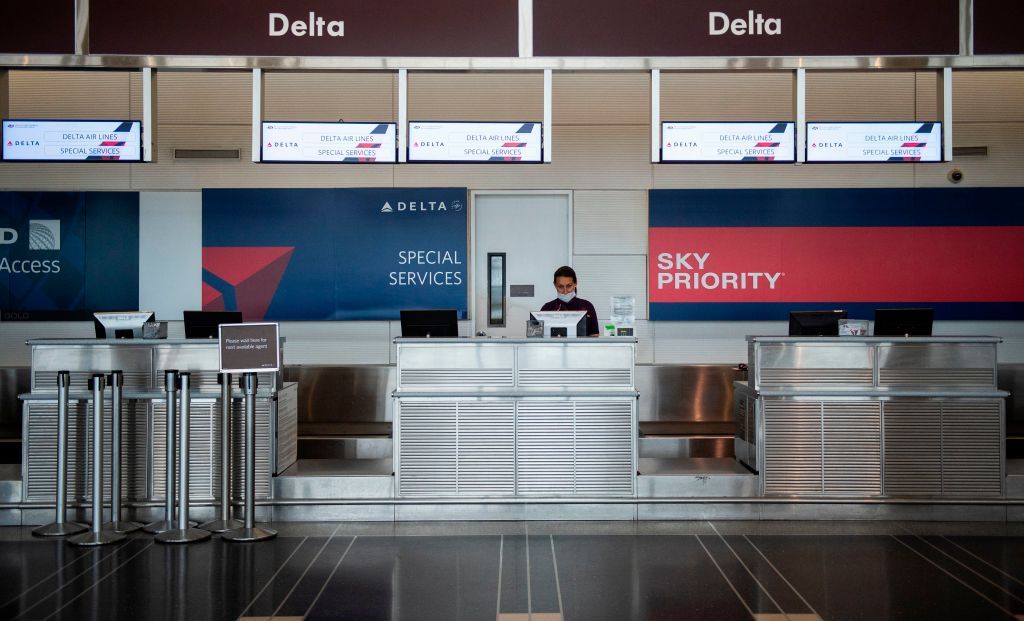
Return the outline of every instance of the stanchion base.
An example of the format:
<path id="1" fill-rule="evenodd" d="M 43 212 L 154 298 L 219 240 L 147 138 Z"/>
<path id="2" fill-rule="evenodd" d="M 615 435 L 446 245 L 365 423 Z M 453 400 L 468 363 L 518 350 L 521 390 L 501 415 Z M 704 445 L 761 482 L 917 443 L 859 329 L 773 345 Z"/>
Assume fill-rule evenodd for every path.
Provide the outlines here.
<path id="1" fill-rule="evenodd" d="M 91 531 L 76 535 L 68 539 L 69 544 L 77 546 L 98 546 L 116 543 L 127 539 L 124 534 L 107 531 L 102 531 L 98 533 Z"/>
<path id="2" fill-rule="evenodd" d="M 236 519 L 220 520 L 219 519 L 204 523 L 199 525 L 200 528 L 213 533 L 223 533 L 223 532 L 242 528 L 245 524 L 240 520 Z"/>
<path id="3" fill-rule="evenodd" d="M 165 520 L 162 520 L 150 523 L 142 526 L 141 530 L 147 533 L 154 534 L 158 534 L 172 530 L 177 529 L 177 520 L 169 522 Z M 197 522 L 190 520 L 188 524 L 189 528 L 197 527 Z"/>
<path id="4" fill-rule="evenodd" d="M 272 538 L 277 535 L 277 531 L 258 527 L 248 528 L 242 527 L 227 531 L 221 533 L 221 538 L 226 541 L 239 542 L 251 542 L 264 540 Z"/>
<path id="5" fill-rule="evenodd" d="M 168 544 L 172 544 L 193 543 L 210 539 L 211 535 L 209 531 L 203 530 L 196 528 L 189 528 L 185 529 L 175 529 L 166 531 L 157 535 L 154 539 L 158 542 Z"/>
<path id="6" fill-rule="evenodd" d="M 120 533 L 129 533 L 140 529 L 144 526 L 140 523 L 132 521 L 116 521 L 112 522 L 107 522 L 102 525 L 102 530 Z"/>
<path id="7" fill-rule="evenodd" d="M 144 525 L 141 530 L 147 533 L 154 534 L 158 534 L 169 531 L 174 529 L 174 521 L 160 520 Z"/>
<path id="8" fill-rule="evenodd" d="M 32 531 L 33 535 L 44 537 L 60 537 L 78 534 L 88 530 L 88 526 L 79 523 L 66 521 L 64 522 L 54 522 L 37 528 Z"/>

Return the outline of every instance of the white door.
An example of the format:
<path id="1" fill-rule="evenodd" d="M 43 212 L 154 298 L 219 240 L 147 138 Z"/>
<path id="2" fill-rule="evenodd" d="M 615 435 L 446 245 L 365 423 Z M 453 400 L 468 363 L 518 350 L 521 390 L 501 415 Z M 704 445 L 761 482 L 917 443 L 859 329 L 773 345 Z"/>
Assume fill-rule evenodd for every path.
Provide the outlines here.
<path id="1" fill-rule="evenodd" d="M 473 302 L 474 333 L 482 331 L 491 336 L 524 337 L 529 313 L 555 297 L 552 281 L 554 270 L 563 265 L 571 265 L 571 195 L 567 193 L 539 194 L 475 193 L 473 206 L 474 272 Z M 499 291 L 497 286 L 492 297 L 493 306 L 489 308 L 489 276 L 488 255 L 504 253 L 504 282 L 500 289 L 504 294 L 504 326 L 491 325 L 492 316 L 501 315 Z M 524 295 L 524 286 L 533 286 L 533 296 Z M 500 280 L 500 270 L 495 270 L 495 276 Z"/>

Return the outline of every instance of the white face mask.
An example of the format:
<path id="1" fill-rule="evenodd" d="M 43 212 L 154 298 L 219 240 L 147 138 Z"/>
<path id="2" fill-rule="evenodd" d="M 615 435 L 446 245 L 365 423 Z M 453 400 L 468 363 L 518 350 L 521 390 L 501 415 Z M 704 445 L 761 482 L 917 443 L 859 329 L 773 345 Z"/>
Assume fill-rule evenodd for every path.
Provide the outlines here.
<path id="1" fill-rule="evenodd" d="M 557 298 L 562 302 L 567 303 L 571 301 L 576 295 L 575 291 L 570 292 L 563 294 L 557 294 Z"/>

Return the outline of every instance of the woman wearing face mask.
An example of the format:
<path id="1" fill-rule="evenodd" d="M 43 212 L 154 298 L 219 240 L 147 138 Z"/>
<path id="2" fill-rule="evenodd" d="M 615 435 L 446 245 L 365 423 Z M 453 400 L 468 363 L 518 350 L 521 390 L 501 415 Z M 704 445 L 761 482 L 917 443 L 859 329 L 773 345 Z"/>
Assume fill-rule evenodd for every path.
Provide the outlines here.
<path id="1" fill-rule="evenodd" d="M 554 284 L 557 294 L 557 298 L 544 304 L 540 311 L 586 311 L 587 327 L 587 335 L 592 336 L 599 336 L 599 328 L 597 315 L 593 305 L 588 301 L 576 296 L 577 278 L 575 271 L 570 266 L 562 266 L 554 272 Z"/>

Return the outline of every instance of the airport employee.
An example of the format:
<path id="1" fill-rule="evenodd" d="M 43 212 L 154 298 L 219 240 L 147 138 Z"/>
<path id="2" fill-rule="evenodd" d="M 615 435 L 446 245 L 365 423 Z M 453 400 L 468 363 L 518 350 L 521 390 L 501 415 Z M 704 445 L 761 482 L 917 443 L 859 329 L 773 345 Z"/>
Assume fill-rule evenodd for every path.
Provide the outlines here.
<path id="1" fill-rule="evenodd" d="M 586 332 L 588 336 L 599 336 L 599 326 L 595 307 L 588 301 L 576 296 L 577 278 L 575 271 L 570 266 L 562 266 L 554 272 L 554 284 L 557 294 L 557 298 L 544 304 L 540 311 L 586 311 Z"/>

